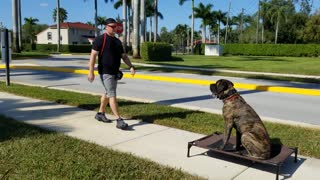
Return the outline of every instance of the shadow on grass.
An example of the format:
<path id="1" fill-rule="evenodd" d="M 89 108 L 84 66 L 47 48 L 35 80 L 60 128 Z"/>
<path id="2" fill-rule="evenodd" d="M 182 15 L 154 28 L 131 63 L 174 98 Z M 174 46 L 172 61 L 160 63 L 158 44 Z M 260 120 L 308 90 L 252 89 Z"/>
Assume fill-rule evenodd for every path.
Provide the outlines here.
<path id="1" fill-rule="evenodd" d="M 11 118 L 9 118 L 3 115 L 0 115 L 0 142 L 3 142 L 11 139 L 20 138 L 25 138 L 41 134 L 50 134 L 55 132 L 48 131 L 34 126 L 33 126 L 23 123 L 17 121 Z"/>
<path id="2" fill-rule="evenodd" d="M 239 61 L 263 61 L 268 62 L 266 61 L 273 62 L 281 62 L 279 61 L 285 62 L 289 62 L 291 61 L 283 58 L 277 57 L 271 57 L 273 56 L 267 57 L 259 57 L 253 56 L 255 57 L 248 56 L 244 56 L 246 57 L 241 57 L 238 59 L 236 60 Z"/>

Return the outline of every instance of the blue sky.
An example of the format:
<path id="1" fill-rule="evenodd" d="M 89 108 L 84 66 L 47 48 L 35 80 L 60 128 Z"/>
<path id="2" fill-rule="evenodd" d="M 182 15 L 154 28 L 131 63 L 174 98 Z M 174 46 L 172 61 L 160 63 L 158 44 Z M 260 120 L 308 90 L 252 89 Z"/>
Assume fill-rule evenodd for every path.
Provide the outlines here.
<path id="1" fill-rule="evenodd" d="M 159 11 L 163 14 L 164 18 L 163 20 L 159 19 L 159 32 L 161 27 L 166 27 L 169 31 L 174 29 L 179 24 L 184 24 L 191 25 L 191 20 L 188 18 L 191 14 L 191 1 L 187 1 L 181 6 L 178 4 L 179 0 L 159 0 Z M 38 23 L 51 25 L 53 23 L 52 14 L 53 10 L 56 6 L 56 0 L 21 0 L 22 8 L 22 20 L 25 17 L 31 17 L 39 19 Z M 94 22 L 94 0 L 87 0 L 86 2 L 83 0 L 60 0 L 60 6 L 66 9 L 68 13 L 68 22 L 85 22 L 89 21 Z M 251 14 L 257 11 L 258 0 L 195 0 L 195 7 L 201 2 L 205 5 L 209 3 L 213 4 L 212 10 L 221 10 L 225 12 L 228 12 L 229 1 L 231 1 L 230 17 L 240 13 L 243 7 L 245 14 Z M 12 29 L 12 0 L 0 0 L 0 22 L 9 29 Z M 114 10 L 112 2 L 107 3 L 103 0 L 98 0 L 98 15 L 100 16 L 113 17 L 122 16 L 121 8 Z M 195 30 L 200 30 L 201 19 L 195 19 Z"/>

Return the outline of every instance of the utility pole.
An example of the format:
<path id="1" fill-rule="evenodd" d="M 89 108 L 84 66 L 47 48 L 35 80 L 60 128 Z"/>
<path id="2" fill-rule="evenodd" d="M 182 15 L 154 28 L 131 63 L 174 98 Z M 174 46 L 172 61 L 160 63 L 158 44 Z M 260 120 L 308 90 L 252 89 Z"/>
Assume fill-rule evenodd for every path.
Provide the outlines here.
<path id="1" fill-rule="evenodd" d="M 257 21 L 256 36 L 256 44 L 258 44 L 259 34 L 259 27 L 260 13 L 260 0 L 258 2 L 258 6 Z"/>
<path id="2" fill-rule="evenodd" d="M 227 18 L 226 28 L 225 37 L 225 44 L 227 44 L 227 37 L 229 22 L 229 20 L 230 16 L 229 18 L 230 14 L 231 2 L 231 0 L 229 0 L 229 6 Z"/>
<path id="3" fill-rule="evenodd" d="M 57 21 L 57 35 L 58 33 L 57 42 L 57 52 L 60 52 L 60 12 L 59 14 L 60 6 L 60 0 L 57 0 L 57 12 L 56 10 L 57 14 L 56 13 Z"/>

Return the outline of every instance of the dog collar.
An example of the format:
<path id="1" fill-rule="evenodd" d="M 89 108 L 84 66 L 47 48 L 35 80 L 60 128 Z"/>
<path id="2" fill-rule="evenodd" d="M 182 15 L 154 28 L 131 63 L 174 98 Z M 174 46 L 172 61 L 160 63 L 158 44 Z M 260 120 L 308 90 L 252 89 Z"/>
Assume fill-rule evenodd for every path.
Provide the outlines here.
<path id="1" fill-rule="evenodd" d="M 241 95 L 238 93 L 236 93 L 224 99 L 223 102 L 226 103 L 227 101 L 231 101 L 235 99 Z"/>

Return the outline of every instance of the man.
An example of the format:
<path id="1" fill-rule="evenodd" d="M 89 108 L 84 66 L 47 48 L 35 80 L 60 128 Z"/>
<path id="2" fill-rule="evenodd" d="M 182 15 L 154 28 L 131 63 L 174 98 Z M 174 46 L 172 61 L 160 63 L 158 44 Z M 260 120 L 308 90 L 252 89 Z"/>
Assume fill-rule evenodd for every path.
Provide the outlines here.
<path id="1" fill-rule="evenodd" d="M 102 84 L 104 87 L 106 92 L 101 96 L 100 103 L 100 107 L 98 112 L 95 117 L 98 121 L 106 122 L 110 122 L 112 121 L 105 116 L 105 110 L 108 103 L 110 103 L 110 106 L 113 113 L 117 118 L 117 123 L 116 127 L 125 130 L 128 126 L 120 116 L 118 110 L 118 106 L 116 96 L 117 81 L 116 76 L 119 71 L 120 66 L 122 58 L 126 65 L 128 65 L 130 69 L 131 75 L 135 75 L 135 70 L 128 57 L 124 51 L 120 40 L 117 38 L 115 36 L 117 26 L 117 22 L 112 18 L 108 18 L 104 23 L 106 31 L 104 35 L 101 35 L 96 38 L 93 44 L 90 58 L 88 79 L 91 83 L 95 77 L 94 72 L 94 68 L 97 55 L 98 57 L 98 70 Z"/>

